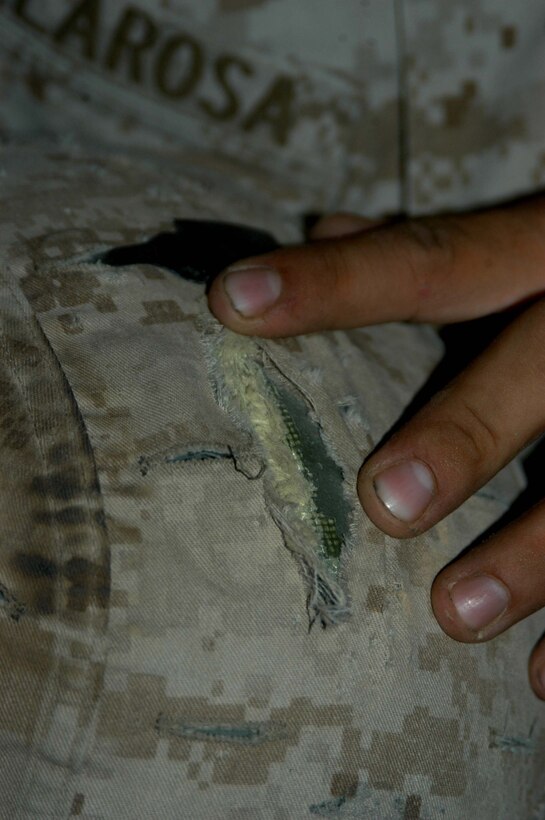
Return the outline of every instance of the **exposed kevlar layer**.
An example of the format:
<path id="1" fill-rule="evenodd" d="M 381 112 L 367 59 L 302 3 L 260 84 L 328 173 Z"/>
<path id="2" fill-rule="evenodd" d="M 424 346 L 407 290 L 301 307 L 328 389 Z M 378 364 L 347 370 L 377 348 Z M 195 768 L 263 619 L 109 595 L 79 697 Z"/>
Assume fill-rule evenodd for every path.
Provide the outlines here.
<path id="1" fill-rule="evenodd" d="M 333 572 L 338 576 L 342 551 L 349 528 L 350 508 L 342 489 L 344 476 L 340 467 L 333 459 L 325 445 L 318 425 L 310 416 L 308 406 L 299 394 L 280 387 L 269 377 L 273 396 L 277 400 L 287 432 L 287 442 L 306 478 L 314 489 L 313 498 L 315 510 L 313 524 L 321 539 L 321 549 L 320 556 Z"/>
<path id="2" fill-rule="evenodd" d="M 293 386 L 285 384 L 264 351 L 255 340 L 215 326 L 207 329 L 205 338 L 208 362 L 218 402 L 222 408 L 231 413 L 236 423 L 257 438 L 266 466 L 264 477 L 269 506 L 274 519 L 281 530 L 287 546 L 299 560 L 300 568 L 309 588 L 308 606 L 311 624 L 318 618 L 323 626 L 339 622 L 349 614 L 346 596 L 340 584 L 341 553 L 349 534 L 350 522 L 350 507 L 343 491 L 344 472 L 332 457 L 323 439 L 319 424 L 313 419 L 307 401 Z"/>

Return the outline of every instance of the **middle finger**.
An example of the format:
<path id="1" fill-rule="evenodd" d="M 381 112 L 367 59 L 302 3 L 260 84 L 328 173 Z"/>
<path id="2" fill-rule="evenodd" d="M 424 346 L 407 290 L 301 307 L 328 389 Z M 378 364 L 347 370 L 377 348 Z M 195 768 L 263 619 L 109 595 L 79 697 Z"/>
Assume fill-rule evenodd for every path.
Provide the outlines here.
<path id="1" fill-rule="evenodd" d="M 410 537 L 429 528 L 455 509 L 545 429 L 545 300 L 541 299 L 516 319 L 475 362 L 439 393 L 364 464 L 358 480 L 358 493 L 368 515 L 379 528 L 395 537 Z"/>

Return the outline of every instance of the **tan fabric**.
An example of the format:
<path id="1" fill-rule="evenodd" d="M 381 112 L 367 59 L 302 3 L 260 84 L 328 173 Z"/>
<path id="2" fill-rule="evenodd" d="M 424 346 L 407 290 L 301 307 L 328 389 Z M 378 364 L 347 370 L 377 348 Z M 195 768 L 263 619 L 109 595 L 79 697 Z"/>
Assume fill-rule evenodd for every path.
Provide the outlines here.
<path id="1" fill-rule="evenodd" d="M 351 615 L 336 626 L 308 628 L 314 531 L 301 541 L 298 513 L 277 508 L 264 441 L 236 400 L 236 379 L 225 386 L 221 349 L 229 337 L 208 315 L 202 287 L 149 264 L 113 269 L 90 260 L 100 251 L 169 230 L 173 217 L 228 219 L 272 230 L 282 242 L 298 240 L 294 216 L 305 209 L 351 208 L 368 214 L 471 206 L 538 188 L 545 178 L 543 9 L 538 0 L 456 0 L 431 3 L 413 0 L 164 0 L 70 0 L 5 0 L 0 5 L 0 133 L 4 142 L 30 145 L 4 151 L 0 163 L 0 485 L 0 693 L 0 815 L 12 818 L 190 818 L 194 820 L 282 820 L 304 818 L 545 818 L 545 713 L 525 680 L 526 657 L 544 625 L 539 614 L 485 646 L 460 646 L 442 634 L 431 613 L 428 590 L 435 573 L 502 513 L 523 484 L 514 464 L 425 537 L 402 543 L 386 538 L 365 519 L 354 492 L 357 467 L 406 406 L 442 353 L 431 330 L 397 325 L 276 342 L 251 341 L 243 354 L 279 380 L 299 407 L 342 475 L 342 491 L 350 509 L 350 528 L 332 584 L 346 599 Z"/>
<path id="2" fill-rule="evenodd" d="M 213 155 L 217 173 L 245 174 L 249 188 L 262 186 L 264 179 L 282 195 L 285 208 L 350 208 L 367 213 L 436 211 L 448 207 L 468 207 L 534 190 L 545 182 L 545 51 L 542 46 L 544 15 L 541 0 L 341 0 L 166 0 L 160 3 L 150 0 L 5 0 L 0 5 L 0 87 L 3 100 L 0 125 L 3 135 L 30 138 L 47 134 L 66 144 L 99 142 L 161 154 L 210 161 Z"/>
<path id="3" fill-rule="evenodd" d="M 255 344 L 265 364 L 271 360 L 308 406 L 343 473 L 352 519 L 352 546 L 343 549 L 341 576 L 352 607 L 349 619 L 335 627 L 308 629 L 305 581 L 268 506 L 262 448 L 220 407 L 204 356 L 203 334 L 210 323 L 202 287 L 152 265 L 113 268 L 89 261 L 97 252 L 168 229 L 173 217 L 229 218 L 272 229 L 283 242 L 294 239 L 292 224 L 266 195 L 259 199 L 190 171 L 168 182 L 162 168 L 138 168 L 132 160 L 52 156 L 12 148 L 2 155 L 0 423 L 1 532 L 0 573 L 0 788 L 3 816 L 11 818 L 161 818 L 283 820 L 305 818 L 544 818 L 545 711 L 525 680 L 526 657 L 544 625 L 539 614 L 485 645 L 457 645 L 440 631 L 429 606 L 429 586 L 436 572 L 504 511 L 523 484 L 514 464 L 426 536 L 403 543 L 388 538 L 369 524 L 356 501 L 355 478 L 362 459 L 394 422 L 442 354 L 430 329 L 397 325 Z M 187 458 L 201 449 L 224 457 Z"/>

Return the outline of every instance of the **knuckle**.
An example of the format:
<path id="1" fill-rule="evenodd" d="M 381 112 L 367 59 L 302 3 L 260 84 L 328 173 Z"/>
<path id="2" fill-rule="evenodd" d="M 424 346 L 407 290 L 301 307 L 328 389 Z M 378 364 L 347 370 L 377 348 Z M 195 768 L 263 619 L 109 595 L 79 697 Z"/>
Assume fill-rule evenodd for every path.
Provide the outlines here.
<path id="1" fill-rule="evenodd" d="M 419 320 L 437 293 L 439 281 L 443 287 L 451 276 L 455 268 L 458 242 L 455 220 L 444 217 L 420 217 L 401 223 L 400 229 L 404 242 L 405 254 L 404 263 L 413 283 L 414 302 L 411 320 Z"/>
<path id="2" fill-rule="evenodd" d="M 449 221 L 447 219 L 439 217 L 420 217 L 418 218 L 410 219 L 402 224 L 402 228 L 405 232 L 409 240 L 418 248 L 428 253 L 438 252 L 442 253 L 451 251 L 451 233 Z"/>
<path id="3" fill-rule="evenodd" d="M 349 289 L 350 263 L 341 241 L 324 240 L 312 248 L 303 247 L 294 254 L 286 254 L 279 258 L 280 263 L 279 267 L 284 275 L 284 282 L 288 281 L 287 296 L 284 300 L 284 304 L 300 328 L 311 329 L 326 329 L 335 325 L 336 314 L 345 294 Z"/>
<path id="4" fill-rule="evenodd" d="M 328 285 L 330 289 L 336 289 L 343 286 L 350 277 L 351 273 L 350 259 L 345 249 L 342 241 L 331 241 L 324 244 L 320 250 L 321 262 L 321 267 L 327 274 Z"/>
<path id="5" fill-rule="evenodd" d="M 343 241 L 325 242 L 320 251 L 318 263 L 315 267 L 316 286 L 314 290 L 317 300 L 316 309 L 328 316 L 335 315 L 337 311 L 347 304 L 353 302 L 357 291 L 358 271 L 354 256 L 348 252 Z"/>
<path id="6" fill-rule="evenodd" d="M 444 431 L 448 437 L 461 452 L 461 456 L 465 466 L 471 465 L 478 474 L 490 474 L 490 464 L 495 464 L 501 451 L 501 437 L 498 431 L 490 420 L 484 417 L 480 410 L 467 401 L 461 401 L 457 415 L 449 419 Z"/>

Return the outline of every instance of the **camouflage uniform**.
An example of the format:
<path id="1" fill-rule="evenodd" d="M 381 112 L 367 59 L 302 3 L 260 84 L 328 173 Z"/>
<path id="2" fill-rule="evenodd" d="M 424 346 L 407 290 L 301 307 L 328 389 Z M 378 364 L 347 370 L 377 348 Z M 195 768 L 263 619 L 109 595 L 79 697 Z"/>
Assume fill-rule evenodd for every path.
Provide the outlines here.
<path id="1" fill-rule="evenodd" d="M 539 58 L 528 46 L 531 23 L 505 3 L 444 4 L 441 28 L 437 4 L 405 3 L 403 20 L 390 3 L 345 4 L 318 21 L 316 1 L 285 18 L 283 1 L 227 0 L 223 2 L 144 4 L 10 2 L 2 12 L 4 40 L 13 59 L 1 68 L 11 97 L 4 111 L 4 133 L 9 138 L 41 120 L 30 146 L 6 148 L 2 157 L 0 423 L 2 552 L 0 558 L 0 745 L 1 816 L 8 818 L 167 818 L 281 820 L 304 818 L 544 818 L 545 713 L 525 680 L 526 656 L 541 631 L 539 613 L 487 645 L 459 645 L 441 633 L 429 606 L 429 587 L 436 572 L 503 512 L 524 483 L 514 463 L 428 534 L 405 543 L 390 539 L 368 522 L 355 497 L 356 471 L 430 373 L 442 352 L 431 329 L 397 325 L 278 341 L 238 340 L 209 318 L 202 286 L 150 264 L 113 268 L 97 260 L 100 252 L 170 229 L 172 218 L 227 218 L 271 230 L 286 243 L 298 239 L 291 214 L 303 207 L 353 206 L 370 212 L 456 205 L 530 189 L 538 159 L 530 120 L 542 115 L 517 93 L 501 111 L 480 102 L 493 68 L 476 56 L 498 38 L 497 57 L 504 67 Z M 271 477 L 285 456 L 312 490 L 312 447 L 320 446 L 330 486 L 347 514 L 331 523 L 326 498 L 317 492 L 289 511 Z M 338 624 L 309 629 L 311 593 L 318 570 L 344 598 L 346 611 Z M 258 381 L 286 445 L 261 430 L 237 391 L 237 378 Z M 427 80 L 417 67 L 440 36 L 459 43 L 459 76 L 441 62 Z M 331 526 L 341 548 L 333 562 L 319 553 Z M 400 46 L 406 49 L 414 80 L 398 76 Z M 152 65 L 166 90 L 180 94 L 174 107 L 156 90 Z M 305 514 L 314 504 L 310 538 L 301 546 Z M 95 147 L 123 141 L 128 156 Z M 48 133 L 64 146 L 33 148 Z M 142 45 L 129 53 L 120 46 L 130 36 Z M 472 118 L 474 107 L 489 120 L 478 128 Z M 478 79 L 463 93 L 465 68 Z"/>
<path id="2" fill-rule="evenodd" d="M 3 100 L 0 126 L 5 134 L 50 134 L 65 141 L 107 142 L 175 158 L 183 145 L 183 159 L 209 163 L 213 155 L 215 172 L 245 176 L 247 186 L 265 187 L 288 207 L 351 208 L 369 213 L 434 210 L 474 205 L 536 189 L 545 181 L 545 50 L 543 46 L 543 12 L 541 0 L 395 0 L 297 0 L 296 11 L 292 0 L 138 0 L 5 0 L 0 5 L 4 57 L 0 71 Z"/>

